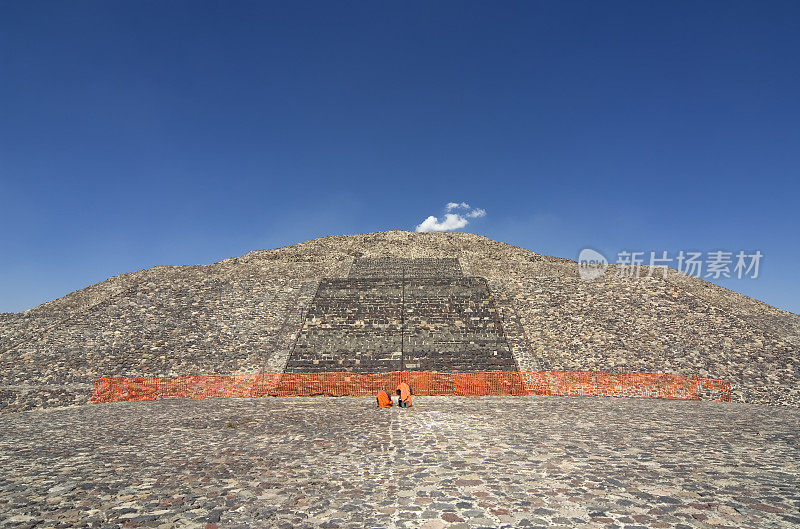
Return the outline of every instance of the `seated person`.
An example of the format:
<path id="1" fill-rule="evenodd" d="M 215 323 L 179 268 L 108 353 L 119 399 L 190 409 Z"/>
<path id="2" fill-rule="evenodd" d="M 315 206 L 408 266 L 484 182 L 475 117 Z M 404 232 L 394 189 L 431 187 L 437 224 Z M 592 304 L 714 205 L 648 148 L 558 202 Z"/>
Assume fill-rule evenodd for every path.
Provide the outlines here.
<path id="1" fill-rule="evenodd" d="M 387 408 L 393 406 L 392 400 L 387 391 L 381 389 L 377 394 L 377 403 L 379 408 Z"/>

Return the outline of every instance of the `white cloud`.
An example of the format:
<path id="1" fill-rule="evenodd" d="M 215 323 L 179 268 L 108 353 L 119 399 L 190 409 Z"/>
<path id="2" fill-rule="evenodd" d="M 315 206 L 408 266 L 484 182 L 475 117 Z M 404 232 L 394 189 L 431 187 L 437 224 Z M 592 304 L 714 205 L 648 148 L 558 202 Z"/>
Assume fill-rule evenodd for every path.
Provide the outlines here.
<path id="1" fill-rule="evenodd" d="M 421 223 L 415 227 L 415 232 L 440 232 L 456 230 L 466 227 L 469 222 L 467 218 L 475 219 L 485 217 L 487 212 L 483 209 L 479 208 L 470 209 L 470 206 L 464 202 L 458 203 L 450 202 L 445 205 L 446 212 L 441 222 L 437 216 L 429 216 Z M 470 210 L 463 214 L 456 213 L 448 213 L 455 209 L 461 209 Z"/>
<path id="2" fill-rule="evenodd" d="M 469 209 L 470 205 L 462 201 L 461 203 L 449 202 L 446 206 L 446 210 L 449 212 L 455 209 L 461 208 L 465 209 Z"/>
<path id="3" fill-rule="evenodd" d="M 451 231 L 465 227 L 469 223 L 466 219 L 460 215 L 449 213 L 444 215 L 444 219 L 440 222 L 438 218 L 434 216 L 429 216 L 420 224 L 416 226 L 415 231 L 420 232 L 436 232 Z"/>

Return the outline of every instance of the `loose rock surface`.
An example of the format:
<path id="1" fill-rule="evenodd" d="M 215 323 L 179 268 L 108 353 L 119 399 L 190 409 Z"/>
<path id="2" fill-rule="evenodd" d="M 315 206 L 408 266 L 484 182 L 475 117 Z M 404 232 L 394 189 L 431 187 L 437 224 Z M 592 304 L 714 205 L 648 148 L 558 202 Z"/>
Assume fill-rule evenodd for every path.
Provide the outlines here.
<path id="1" fill-rule="evenodd" d="M 121 403 L 8 413 L 0 417 L 0 527 L 205 528 L 227 527 L 426 528 L 530 527 L 599 528 L 755 528 L 800 526 L 800 409 L 745 404 L 601 398 L 523 397 L 418 397 L 411 409 L 379 409 L 367 398 L 277 398 Z"/>

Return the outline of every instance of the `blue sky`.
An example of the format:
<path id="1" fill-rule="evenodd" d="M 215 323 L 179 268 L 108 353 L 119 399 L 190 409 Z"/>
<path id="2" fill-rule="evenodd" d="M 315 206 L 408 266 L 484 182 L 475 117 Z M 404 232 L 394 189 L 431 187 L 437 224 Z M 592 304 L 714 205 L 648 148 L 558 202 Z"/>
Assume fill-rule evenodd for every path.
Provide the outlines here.
<path id="1" fill-rule="evenodd" d="M 431 215 L 442 221 L 446 202 L 466 202 L 487 212 L 462 229 L 552 255 L 575 258 L 584 246 L 599 250 L 612 259 L 622 250 L 762 251 L 760 277 L 719 283 L 798 314 L 800 310 L 798 194 L 800 171 L 800 4 L 796 2 L 193 2 L 1 2 L 0 13 L 0 311 L 20 311 L 117 274 L 156 265 L 202 263 L 331 234 L 413 228 Z"/>

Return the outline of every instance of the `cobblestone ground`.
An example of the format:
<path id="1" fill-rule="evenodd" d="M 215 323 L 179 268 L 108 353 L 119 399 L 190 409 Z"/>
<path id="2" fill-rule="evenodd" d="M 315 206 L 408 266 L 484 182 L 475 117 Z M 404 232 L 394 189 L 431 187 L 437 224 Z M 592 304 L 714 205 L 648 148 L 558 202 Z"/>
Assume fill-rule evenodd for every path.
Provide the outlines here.
<path id="1" fill-rule="evenodd" d="M 800 410 L 741 404 L 600 398 L 494 397 L 481 398 L 419 397 L 412 409 L 374 410 L 371 398 L 284 398 L 123 403 L 10 413 L 0 416 L 0 527 L 419 527 L 432 528 L 505 527 L 664 527 L 800 527 Z"/>

